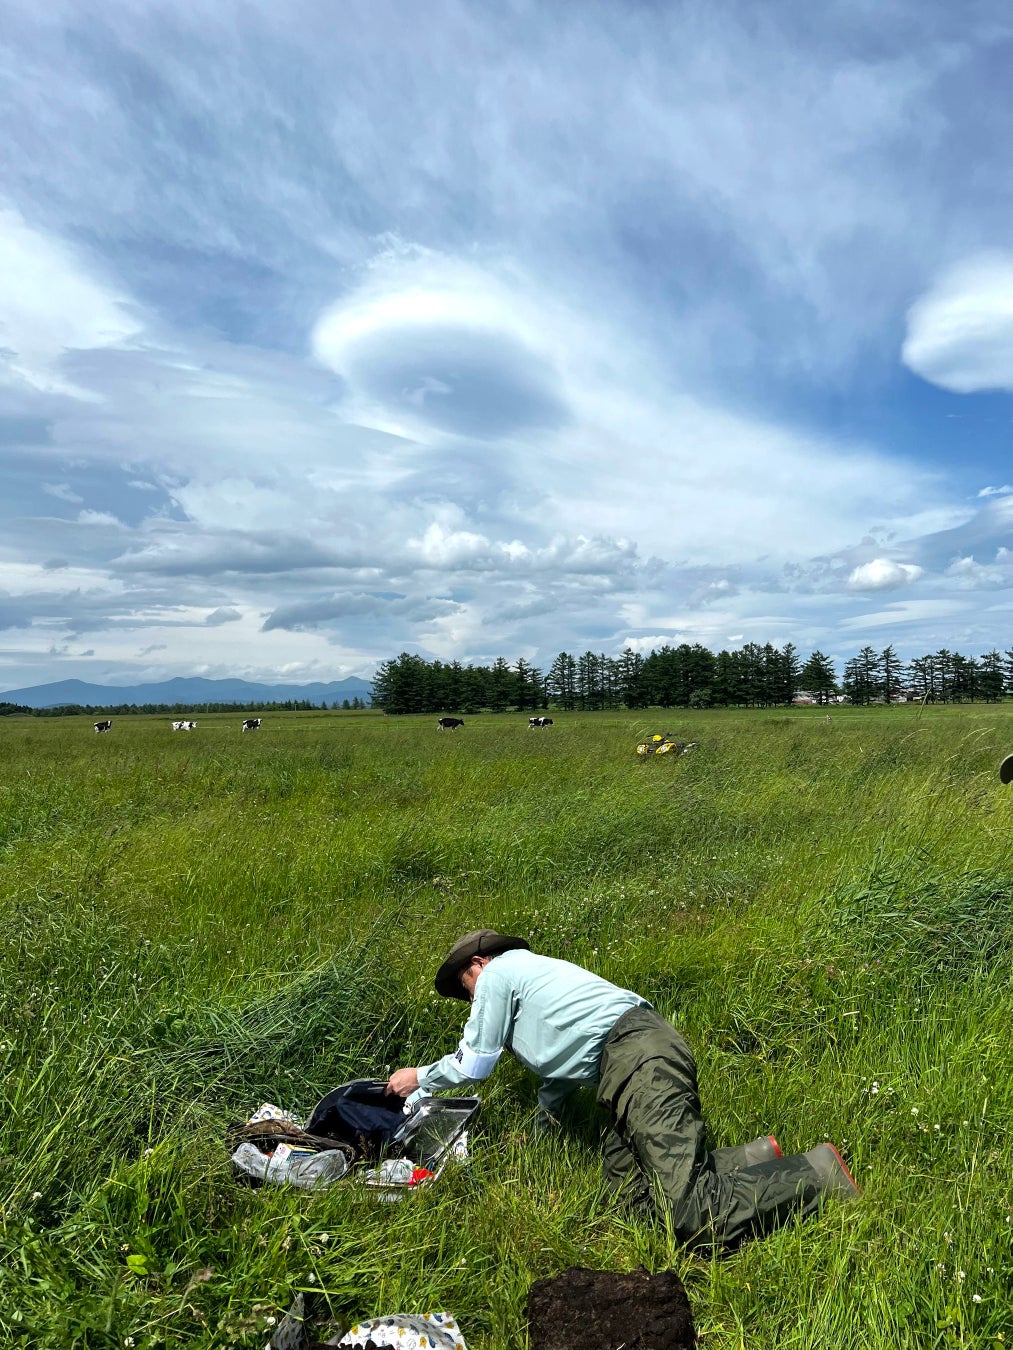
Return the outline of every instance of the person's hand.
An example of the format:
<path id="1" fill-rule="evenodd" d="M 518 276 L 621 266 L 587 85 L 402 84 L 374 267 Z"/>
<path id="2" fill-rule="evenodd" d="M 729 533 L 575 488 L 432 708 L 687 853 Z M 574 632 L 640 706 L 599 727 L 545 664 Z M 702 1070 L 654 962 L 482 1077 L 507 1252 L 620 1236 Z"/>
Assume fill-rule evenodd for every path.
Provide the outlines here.
<path id="1" fill-rule="evenodd" d="M 417 1068 L 403 1068 L 392 1073 L 385 1089 L 385 1094 L 406 1097 L 419 1088 L 419 1073 Z"/>

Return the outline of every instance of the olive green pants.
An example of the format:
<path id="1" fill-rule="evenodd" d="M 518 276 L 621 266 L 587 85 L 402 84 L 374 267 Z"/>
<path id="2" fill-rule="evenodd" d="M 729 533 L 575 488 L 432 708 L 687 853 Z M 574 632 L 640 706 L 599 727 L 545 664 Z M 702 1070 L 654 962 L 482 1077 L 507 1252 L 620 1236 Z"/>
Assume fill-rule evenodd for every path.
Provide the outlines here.
<path id="1" fill-rule="evenodd" d="M 776 1159 L 746 1168 L 741 1147 L 707 1151 L 698 1093 L 695 1061 L 686 1040 L 654 1010 L 640 1006 L 624 1014 L 609 1034 L 603 1052 L 597 1098 L 610 1114 L 614 1129 L 606 1142 L 605 1171 L 607 1182 L 638 1208 L 658 1210 L 670 1217 L 676 1236 L 683 1242 L 706 1247 L 730 1247 L 748 1237 L 765 1233 L 794 1213 L 810 1214 L 820 1206 L 820 1189 L 816 1172 L 802 1156 Z"/>

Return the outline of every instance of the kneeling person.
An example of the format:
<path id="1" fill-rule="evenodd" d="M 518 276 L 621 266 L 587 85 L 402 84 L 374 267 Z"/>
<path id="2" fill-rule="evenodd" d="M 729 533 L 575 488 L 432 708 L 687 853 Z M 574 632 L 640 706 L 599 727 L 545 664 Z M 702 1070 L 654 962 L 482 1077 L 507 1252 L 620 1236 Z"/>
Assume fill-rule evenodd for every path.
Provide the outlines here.
<path id="1" fill-rule="evenodd" d="M 698 1093 L 695 1061 L 686 1040 L 642 998 L 572 963 L 535 954 L 525 939 L 480 929 L 458 940 L 436 974 L 435 987 L 439 994 L 473 1003 L 458 1050 L 425 1067 L 397 1069 L 388 1080 L 387 1091 L 405 1097 L 420 1087 L 430 1091 L 455 1088 L 490 1076 L 504 1048 L 543 1080 L 537 1097 L 543 1121 L 553 1123 L 564 1099 L 580 1085 L 595 1085 L 598 1102 L 608 1111 L 613 1127 L 605 1146 L 605 1174 L 610 1185 L 641 1209 L 663 1208 L 681 1241 L 706 1246 L 732 1246 L 747 1237 L 767 1232 L 793 1213 L 814 1214 L 828 1194 L 855 1196 L 859 1190 L 838 1151 L 826 1142 L 801 1155 L 784 1158 L 774 1136 L 763 1136 L 742 1146 L 707 1151 Z"/>

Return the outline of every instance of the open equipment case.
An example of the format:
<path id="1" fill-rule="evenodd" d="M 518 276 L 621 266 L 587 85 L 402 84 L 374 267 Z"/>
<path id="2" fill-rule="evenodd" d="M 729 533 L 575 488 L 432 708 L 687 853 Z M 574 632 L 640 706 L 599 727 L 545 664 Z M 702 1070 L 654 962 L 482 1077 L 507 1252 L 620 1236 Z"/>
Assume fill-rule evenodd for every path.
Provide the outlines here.
<path id="1" fill-rule="evenodd" d="M 303 1126 L 280 1113 L 269 1119 L 252 1119 L 232 1134 L 239 1143 L 231 1158 L 238 1171 L 254 1183 L 289 1184 L 304 1189 L 320 1188 L 346 1178 L 369 1188 L 379 1199 L 399 1200 L 408 1190 L 437 1178 L 451 1157 L 467 1157 L 467 1131 L 481 1104 L 478 1096 L 438 1098 L 422 1093 L 405 1100 L 385 1093 L 386 1080 L 362 1078 L 333 1089 L 319 1102 Z"/>

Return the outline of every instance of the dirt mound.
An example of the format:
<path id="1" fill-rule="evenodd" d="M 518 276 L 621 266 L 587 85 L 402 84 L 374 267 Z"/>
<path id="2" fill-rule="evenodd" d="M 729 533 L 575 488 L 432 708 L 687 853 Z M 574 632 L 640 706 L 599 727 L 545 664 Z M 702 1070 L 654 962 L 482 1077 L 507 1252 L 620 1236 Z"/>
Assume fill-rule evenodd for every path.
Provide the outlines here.
<path id="1" fill-rule="evenodd" d="M 628 1274 L 573 1267 L 557 1276 L 534 1281 L 529 1291 L 526 1308 L 530 1337 L 530 1350 L 626 1350 L 694 1350 L 695 1332 L 689 1303 L 683 1284 L 674 1271 L 652 1275 L 642 1269 Z"/>

